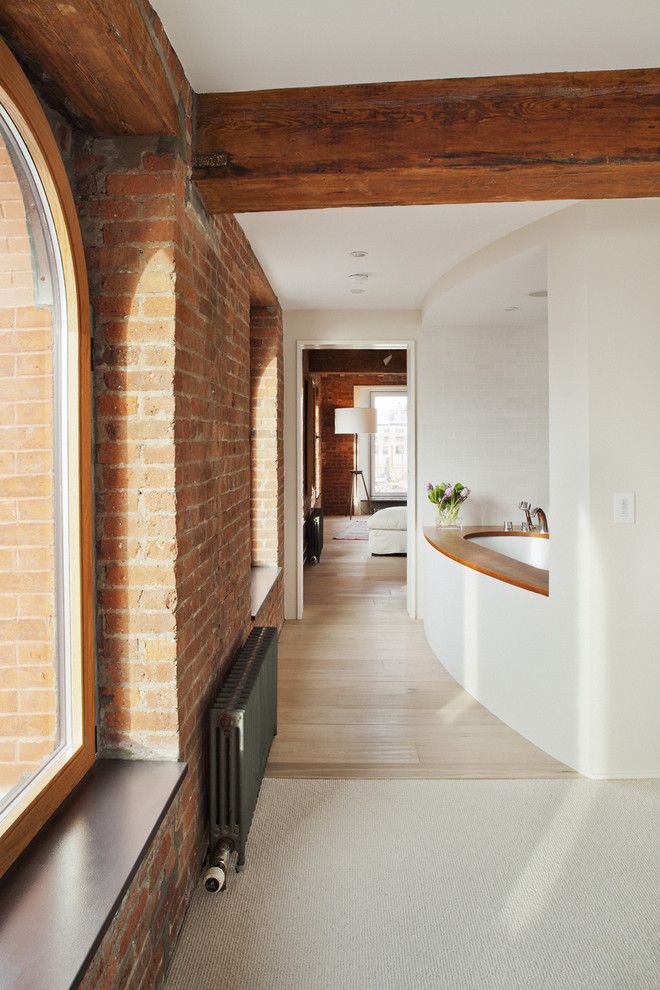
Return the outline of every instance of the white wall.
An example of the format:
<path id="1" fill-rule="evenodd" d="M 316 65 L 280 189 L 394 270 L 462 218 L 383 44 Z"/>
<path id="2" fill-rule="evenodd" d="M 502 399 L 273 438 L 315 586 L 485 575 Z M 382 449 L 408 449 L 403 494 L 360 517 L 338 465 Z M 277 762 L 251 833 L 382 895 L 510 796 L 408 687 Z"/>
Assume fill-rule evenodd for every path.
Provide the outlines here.
<path id="1" fill-rule="evenodd" d="M 469 652 L 469 689 L 504 720 L 558 758 L 592 776 L 660 776 L 660 619 L 658 565 L 660 552 L 660 200 L 585 202 L 517 231 L 464 261 L 430 291 L 422 316 L 431 314 L 438 294 L 485 267 L 539 246 L 547 252 L 548 299 L 549 467 L 546 499 L 541 461 L 525 447 L 530 438 L 516 435 L 533 422 L 536 436 L 543 432 L 540 405 L 527 405 L 527 417 L 506 404 L 513 388 L 516 403 L 530 403 L 519 391 L 520 379 L 503 376 L 496 388 L 488 376 L 503 354 L 487 331 L 444 328 L 442 337 L 416 313 L 292 312 L 285 313 L 285 443 L 287 616 L 295 615 L 295 583 L 292 579 L 296 526 L 296 341 L 418 341 L 419 476 L 418 497 L 425 510 L 425 481 L 459 473 L 477 494 L 472 508 L 485 523 L 516 517 L 515 505 L 522 496 L 548 504 L 551 536 L 550 598 L 528 608 L 530 595 L 510 586 L 499 585 L 495 612 L 510 631 L 518 625 L 527 632 L 507 640 L 487 632 L 494 592 L 479 589 L 475 578 L 451 588 L 462 596 L 462 634 L 451 641 Z M 541 336 L 530 326 L 516 331 L 505 346 L 520 365 L 527 353 L 536 355 L 525 370 L 539 400 L 541 386 Z M 445 435 L 438 424 L 454 398 L 459 399 L 459 378 L 464 383 L 465 421 L 471 423 L 471 433 Z M 482 434 L 499 401 L 494 441 L 503 444 L 510 433 L 513 446 L 506 475 L 500 465 L 507 448 L 491 459 Z M 611 499 L 615 492 L 636 492 L 636 525 L 615 525 Z M 435 614 L 459 612 L 458 603 L 448 609 L 440 587 L 426 588 L 426 601 Z M 443 641 L 432 631 L 433 645 L 442 661 Z M 538 649 L 524 639 L 536 626 Z M 475 389 L 469 366 L 480 375 L 481 388 Z M 509 484 L 505 508 L 498 493 Z"/>
<path id="2" fill-rule="evenodd" d="M 543 244 L 547 251 L 548 281 L 549 411 L 550 596 L 545 607 L 516 589 L 501 585 L 504 598 L 493 611 L 473 580 L 458 581 L 462 613 L 469 615 L 459 639 L 446 637 L 447 651 L 464 650 L 460 664 L 474 694 L 508 723 L 558 758 L 592 776 L 660 776 L 660 615 L 657 573 L 660 541 L 657 523 L 660 495 L 660 200 L 586 202 L 526 228 L 481 251 L 451 273 L 448 285 L 512 254 Z M 637 493 L 637 522 L 631 527 L 614 524 L 611 498 L 616 491 Z M 526 641 L 527 631 L 541 621 L 537 651 Z M 444 635 L 435 628 L 429 633 L 442 660 Z M 521 635 L 505 641 L 503 624 L 520 626 Z M 443 287 L 438 284 L 428 298 L 431 303 Z M 428 429 L 420 422 L 420 448 Z"/>
<path id="3" fill-rule="evenodd" d="M 519 500 L 528 499 L 548 512 L 548 359 L 546 326 L 508 327 L 494 325 L 486 327 L 424 327 L 419 345 L 418 424 L 420 520 L 432 525 L 436 508 L 426 499 L 426 482 L 460 481 L 470 487 L 472 493 L 461 512 L 464 524 L 497 524 L 506 519 L 520 522 Z"/>
<path id="4" fill-rule="evenodd" d="M 559 667 L 564 656 L 570 660 L 570 672 L 574 669 L 576 652 L 571 627 L 563 624 L 561 603 L 552 596 L 548 598 L 502 582 L 473 570 L 443 555 L 425 541 L 422 551 L 424 610 L 424 627 L 429 644 L 452 676 L 495 715 L 538 746 L 558 759 L 584 772 L 589 770 L 580 739 L 582 727 L 578 711 L 580 698 L 574 686 Z"/>
<path id="5" fill-rule="evenodd" d="M 359 343 L 388 342 L 403 344 L 418 341 L 421 329 L 420 314 L 416 311 L 364 311 L 342 310 L 331 311 L 292 310 L 284 312 L 284 393 L 285 525 L 285 562 L 284 566 L 285 614 L 287 619 L 297 618 L 297 593 L 296 582 L 297 530 L 302 521 L 298 519 L 296 480 L 297 444 L 297 404 L 302 401 L 297 392 L 296 376 L 297 342 L 334 342 L 354 345 Z M 409 369 L 409 382 L 416 369 Z"/>
<path id="6" fill-rule="evenodd" d="M 593 774 L 660 774 L 660 200 L 595 204 L 588 209 L 587 256 L 590 453 L 590 502 L 591 637 L 593 706 L 591 765 Z M 616 525 L 613 520 L 612 495 L 616 492 L 636 492 L 636 524 Z"/>

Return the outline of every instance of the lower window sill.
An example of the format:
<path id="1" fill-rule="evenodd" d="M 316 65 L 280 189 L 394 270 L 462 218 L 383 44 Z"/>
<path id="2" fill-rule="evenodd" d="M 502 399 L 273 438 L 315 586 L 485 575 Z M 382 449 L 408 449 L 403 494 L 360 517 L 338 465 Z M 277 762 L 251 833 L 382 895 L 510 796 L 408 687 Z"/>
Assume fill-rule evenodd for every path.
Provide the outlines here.
<path id="1" fill-rule="evenodd" d="M 251 568 L 251 619 L 255 620 L 259 612 L 275 584 L 281 572 L 281 568 L 277 566 L 258 565 Z"/>
<path id="2" fill-rule="evenodd" d="M 183 763 L 99 759 L 67 800 L 0 882 L 0 951 L 3 990 L 67 990 L 79 984 L 181 784 L 187 768 Z"/>

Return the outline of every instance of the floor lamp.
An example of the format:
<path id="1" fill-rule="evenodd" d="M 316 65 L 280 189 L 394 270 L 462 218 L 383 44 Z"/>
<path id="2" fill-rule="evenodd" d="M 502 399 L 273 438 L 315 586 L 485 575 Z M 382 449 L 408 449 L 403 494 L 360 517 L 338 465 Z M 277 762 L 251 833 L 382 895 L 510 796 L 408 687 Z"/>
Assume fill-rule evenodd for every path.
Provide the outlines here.
<path id="1" fill-rule="evenodd" d="M 352 472 L 349 513 L 349 518 L 352 519 L 354 507 L 359 503 L 359 483 L 361 479 L 370 513 L 374 509 L 364 476 L 363 471 L 358 469 L 357 450 L 357 434 L 375 434 L 377 430 L 377 413 L 376 409 L 368 407 L 335 408 L 335 434 L 354 434 L 354 464 Z"/>

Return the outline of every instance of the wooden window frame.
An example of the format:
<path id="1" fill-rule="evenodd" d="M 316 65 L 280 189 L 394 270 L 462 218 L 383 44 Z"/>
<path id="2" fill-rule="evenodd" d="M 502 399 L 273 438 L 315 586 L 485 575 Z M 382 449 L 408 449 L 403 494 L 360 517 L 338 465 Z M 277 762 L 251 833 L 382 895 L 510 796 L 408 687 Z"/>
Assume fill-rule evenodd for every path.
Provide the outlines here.
<path id="1" fill-rule="evenodd" d="M 0 877 L 5 872 L 91 767 L 95 759 L 94 661 L 94 594 L 92 540 L 92 432 L 89 292 L 82 238 L 72 192 L 57 144 L 43 109 L 25 74 L 5 43 L 0 38 L 0 101 L 11 118 L 29 151 L 46 194 L 59 244 L 63 270 L 68 335 L 77 340 L 77 383 L 78 387 L 77 422 L 79 485 L 72 479 L 71 489 L 75 491 L 79 521 L 80 560 L 72 599 L 71 622 L 79 623 L 77 634 L 81 655 L 73 658 L 76 669 L 73 703 L 75 710 L 77 748 L 49 777 L 40 791 L 30 799 L 0 837 Z"/>

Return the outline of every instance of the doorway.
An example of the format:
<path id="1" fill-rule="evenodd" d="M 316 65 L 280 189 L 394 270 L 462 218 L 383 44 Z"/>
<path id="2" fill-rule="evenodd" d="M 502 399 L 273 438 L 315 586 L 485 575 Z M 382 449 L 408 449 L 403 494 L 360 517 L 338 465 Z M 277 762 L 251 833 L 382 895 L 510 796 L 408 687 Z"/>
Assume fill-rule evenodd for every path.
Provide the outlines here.
<path id="1" fill-rule="evenodd" d="M 416 448 L 415 437 L 416 415 L 415 366 L 415 341 L 350 341 L 324 340 L 308 341 L 300 340 L 296 346 L 296 510 L 296 619 L 302 619 L 304 611 L 304 538 L 306 467 L 310 450 L 309 436 L 305 434 L 305 352 L 331 350 L 374 351 L 383 352 L 383 362 L 395 351 L 404 351 L 406 360 L 406 375 L 405 388 L 407 412 L 406 434 L 408 495 L 405 508 L 407 532 L 406 583 L 406 608 L 411 619 L 416 617 L 417 590 L 416 545 Z"/>

